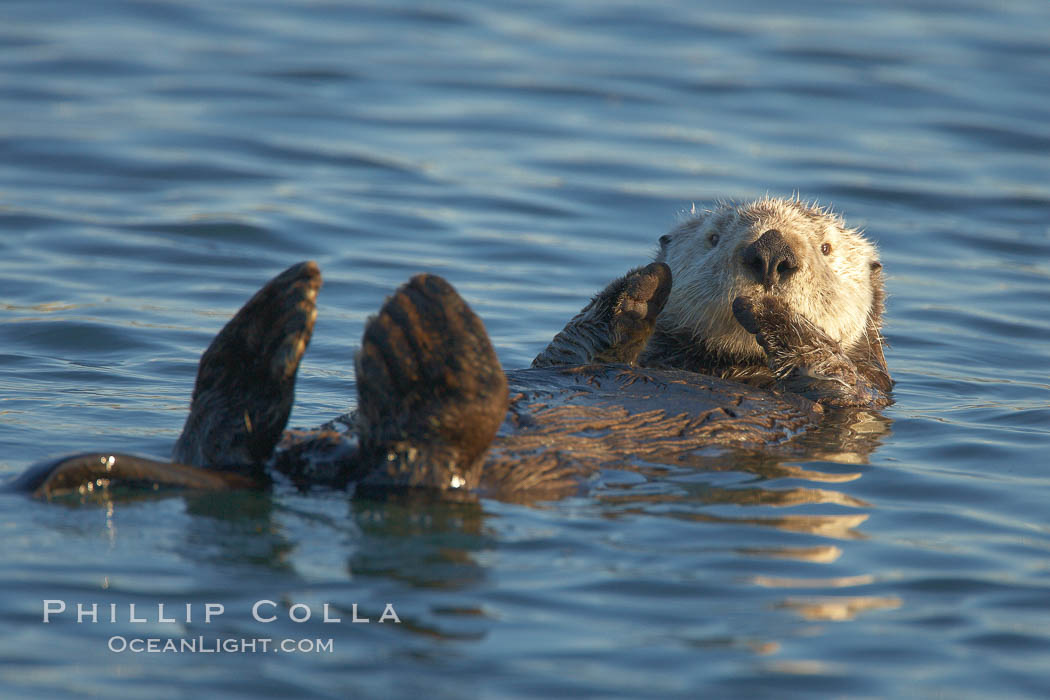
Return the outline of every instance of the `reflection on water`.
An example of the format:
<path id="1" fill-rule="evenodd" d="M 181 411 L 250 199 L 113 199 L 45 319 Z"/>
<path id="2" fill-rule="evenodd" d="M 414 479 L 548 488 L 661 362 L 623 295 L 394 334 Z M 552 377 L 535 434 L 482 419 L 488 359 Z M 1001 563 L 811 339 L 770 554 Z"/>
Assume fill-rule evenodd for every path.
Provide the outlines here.
<path id="1" fill-rule="evenodd" d="M 474 553 L 491 547 L 495 544 L 483 530 L 484 514 L 479 503 L 449 503 L 423 496 L 377 502 L 359 499 L 352 503 L 352 516 L 362 532 L 361 546 L 350 559 L 348 566 L 351 576 L 379 576 L 390 577 L 416 588 L 462 588 L 477 584 L 485 575 L 484 569 L 474 561 Z"/>
<path id="2" fill-rule="evenodd" d="M 795 612 L 806 620 L 821 621 L 849 621 L 854 619 L 860 614 L 866 612 L 899 608 L 901 604 L 901 599 L 897 597 L 874 597 L 866 596 L 832 597 L 823 596 L 815 598 L 792 598 L 786 600 L 778 606 Z"/>
<path id="3" fill-rule="evenodd" d="M 741 548 L 737 551 L 742 554 L 756 556 L 791 559 L 799 561 L 817 563 L 833 563 L 843 554 L 840 547 L 829 545 L 823 546 L 805 547 L 758 548 Z"/>
<path id="4" fill-rule="evenodd" d="M 855 529 L 868 520 L 868 514 L 837 516 L 833 515 L 817 516 L 794 515 L 777 517 L 750 517 L 730 518 L 696 513 L 665 511 L 666 516 L 690 521 L 712 523 L 721 523 L 739 525 L 754 525 L 774 528 L 790 532 L 812 534 L 835 539 L 859 539 L 865 536 Z M 628 509 L 627 513 L 642 514 L 642 509 Z"/>
<path id="5" fill-rule="evenodd" d="M 837 577 L 822 579 L 798 579 L 763 576 L 757 576 L 751 579 L 750 583 L 761 586 L 775 588 L 835 588 L 867 585 L 874 582 L 875 578 L 870 575 L 861 575 L 859 576 Z"/>

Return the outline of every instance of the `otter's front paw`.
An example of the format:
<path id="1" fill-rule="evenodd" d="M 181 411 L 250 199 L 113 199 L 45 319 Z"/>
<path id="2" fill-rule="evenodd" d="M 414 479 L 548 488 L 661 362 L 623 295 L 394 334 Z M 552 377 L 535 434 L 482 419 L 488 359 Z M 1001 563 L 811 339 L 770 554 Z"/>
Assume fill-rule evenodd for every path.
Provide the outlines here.
<path id="1" fill-rule="evenodd" d="M 634 363 L 646 345 L 655 327 L 656 320 L 667 301 L 671 287 L 671 269 L 664 263 L 657 262 L 633 270 L 610 284 L 590 301 L 533 361 L 532 366 L 541 367 L 596 363 Z"/>
<path id="2" fill-rule="evenodd" d="M 780 298 L 769 295 L 762 295 L 757 297 L 742 296 L 735 299 L 732 308 L 735 317 L 742 327 L 754 336 L 766 354 L 769 367 L 777 378 L 783 379 L 798 369 L 806 374 L 806 368 L 820 363 L 828 353 L 838 349 L 830 347 L 835 344 L 808 321 L 794 312 Z"/>
<path id="3" fill-rule="evenodd" d="M 597 361 L 631 363 L 635 361 L 651 335 L 657 318 L 667 301 L 671 287 L 671 269 L 664 263 L 656 262 L 630 272 L 612 286 L 614 302 L 609 309 L 610 346 L 595 356 Z"/>
<path id="4" fill-rule="evenodd" d="M 785 302 L 775 296 L 763 295 L 759 298 L 742 296 L 734 300 L 732 308 L 735 317 L 744 329 L 755 335 L 756 340 L 766 353 L 769 367 L 778 379 L 793 378 L 787 388 L 803 393 L 810 391 L 815 382 L 831 382 L 841 387 L 851 388 L 857 386 L 858 378 L 855 367 L 842 351 L 839 344 L 806 318 L 791 311 Z M 813 395 L 823 396 L 829 392 L 822 390 Z M 835 388 L 836 396 L 842 389 Z"/>
<path id="5" fill-rule="evenodd" d="M 735 299 L 732 306 L 734 316 L 744 329 L 755 336 L 758 343 L 770 356 L 787 350 L 793 314 L 786 304 L 778 298 L 770 295 L 764 295 L 758 298 L 742 296 Z"/>

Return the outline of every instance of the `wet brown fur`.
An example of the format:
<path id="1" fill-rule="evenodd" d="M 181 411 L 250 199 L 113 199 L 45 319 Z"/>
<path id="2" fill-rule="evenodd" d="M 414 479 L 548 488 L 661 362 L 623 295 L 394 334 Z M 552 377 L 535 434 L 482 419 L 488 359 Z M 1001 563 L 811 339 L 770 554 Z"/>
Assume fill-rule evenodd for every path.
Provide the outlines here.
<path id="1" fill-rule="evenodd" d="M 29 470 L 14 486 L 44 496 L 104 482 L 149 483 L 204 489 L 237 488 L 262 484 L 265 464 L 299 482 L 339 487 L 356 482 L 363 491 L 422 490 L 461 494 L 478 490 L 511 499 L 562 496 L 579 488 L 581 476 L 622 461 L 666 463 L 690 461 L 700 448 L 755 449 L 784 442 L 821 420 L 823 409 L 803 396 L 836 406 L 884 406 L 892 383 L 885 367 L 880 329 L 884 303 L 881 268 L 870 245 L 829 213 L 788 200 L 762 200 L 743 207 L 726 207 L 692 219 L 662 239 L 658 260 L 611 283 L 574 319 L 530 369 L 504 375 L 482 323 L 447 282 L 433 275 L 417 275 L 393 294 L 366 327 L 357 359 L 358 413 L 317 431 L 283 432 L 293 402 L 295 374 L 313 328 L 320 272 L 312 261 L 293 266 L 264 286 L 216 337 L 202 357 L 187 422 L 172 454 L 176 465 L 120 455 L 90 454 L 43 464 Z M 699 251 L 712 232 L 728 235 L 738 251 L 756 240 L 773 220 L 796 246 L 809 230 L 854 252 L 858 259 L 840 256 L 828 270 L 811 270 L 812 249 L 800 254 L 795 279 L 740 282 L 734 269 L 708 273 L 678 253 Z M 813 302 L 796 283 L 800 279 L 830 279 L 845 273 L 865 304 L 852 310 L 863 320 L 834 321 L 835 289 Z M 692 310 L 687 302 L 717 299 L 725 303 Z M 779 388 L 793 393 L 773 393 L 726 379 Z M 599 365 L 563 366 L 568 362 L 599 361 Z M 858 277 L 859 260 L 867 277 Z"/>
<path id="2" fill-rule="evenodd" d="M 305 262 L 290 268 L 269 282 L 247 302 L 213 340 L 201 358 L 187 420 L 173 450 L 172 461 L 195 466 L 261 470 L 281 438 L 294 400 L 294 384 L 299 363 L 309 342 L 316 316 L 315 299 L 321 284 L 321 274 L 315 262 Z"/>
<path id="3" fill-rule="evenodd" d="M 767 198 L 741 204 L 724 204 L 705 212 L 691 212 L 686 221 L 661 238 L 656 259 L 670 274 L 670 291 L 664 293 L 655 324 L 636 330 L 629 346 L 645 348 L 639 353 L 621 353 L 626 360 L 647 367 L 671 368 L 795 392 L 829 405 L 877 407 L 887 405 L 892 384 L 885 362 L 881 329 L 885 295 L 881 267 L 876 250 L 861 234 L 828 210 L 793 199 Z M 638 277 L 656 278 L 650 267 L 635 269 L 603 290 L 536 358 L 534 366 L 599 361 L 603 354 L 615 354 L 620 342 L 613 331 L 619 312 L 612 302 L 627 279 L 638 289 L 652 289 Z M 748 254 L 765 239 L 775 240 L 789 265 L 783 275 L 762 276 L 749 264 Z"/>

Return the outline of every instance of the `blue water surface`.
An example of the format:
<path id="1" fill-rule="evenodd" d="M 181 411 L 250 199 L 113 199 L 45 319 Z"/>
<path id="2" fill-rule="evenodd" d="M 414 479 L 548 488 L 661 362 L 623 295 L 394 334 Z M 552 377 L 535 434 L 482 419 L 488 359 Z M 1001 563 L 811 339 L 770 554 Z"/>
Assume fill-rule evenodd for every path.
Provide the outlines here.
<path id="1" fill-rule="evenodd" d="M 325 275 L 315 335 L 299 375 L 293 425 L 317 425 L 354 406 L 353 354 L 365 319 L 411 274 L 426 270 L 448 277 L 484 320 L 505 368 L 523 367 L 598 288 L 651 256 L 657 238 L 694 204 L 793 193 L 834 206 L 879 245 L 888 278 L 887 336 L 896 404 L 847 426 L 866 450 L 838 449 L 814 436 L 811 458 L 607 471 L 580 497 L 545 503 L 375 504 L 332 492 L 124 497 L 80 504 L 0 497 L 0 695 L 12 697 L 564 697 L 743 697 L 824 694 L 853 697 L 1045 697 L 1050 694 L 1050 86 L 1050 5 L 1043 0 L 893 0 L 873 2 L 434 2 L 12 0 L 0 8 L 0 478 L 47 456 L 91 448 L 165 456 L 180 431 L 200 354 L 216 331 L 262 283 L 295 261 L 317 259 Z M 142 653 L 111 651 L 113 638 L 331 640 L 331 649 L 310 653 Z M 71 610 L 43 625 L 43 600 L 66 600 Z M 256 622 L 250 608 L 259 600 L 274 601 L 275 622 Z M 100 621 L 76 623 L 75 603 L 98 603 Z M 205 623 L 205 604 L 223 604 L 225 613 Z M 377 622 L 389 602 L 402 624 Z M 324 604 L 341 623 L 322 622 Z M 148 621 L 130 622 L 129 603 Z"/>

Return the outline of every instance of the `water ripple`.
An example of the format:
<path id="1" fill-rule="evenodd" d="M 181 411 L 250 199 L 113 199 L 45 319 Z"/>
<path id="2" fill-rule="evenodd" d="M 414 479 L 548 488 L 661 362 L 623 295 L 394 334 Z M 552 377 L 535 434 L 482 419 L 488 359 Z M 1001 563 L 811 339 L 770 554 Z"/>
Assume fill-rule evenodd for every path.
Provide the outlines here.
<path id="1" fill-rule="evenodd" d="M 0 435 L 3 479 L 46 455 L 91 447 L 165 455 L 182 426 L 199 355 L 224 321 L 261 283 L 295 261 L 315 258 L 325 272 L 316 333 L 299 376 L 293 425 L 315 425 L 354 406 L 353 355 L 365 321 L 403 279 L 423 269 L 447 276 L 480 314 L 506 367 L 522 367 L 605 282 L 646 260 L 679 213 L 718 199 L 794 193 L 832 205 L 879 244 L 889 281 L 888 359 L 897 383 L 893 408 L 832 423 L 802 437 L 795 453 L 701 452 L 673 465 L 610 465 L 580 497 L 533 505 L 378 504 L 278 485 L 271 494 L 230 497 L 114 495 L 92 503 L 47 504 L 3 498 L 0 624 L 1 694 L 189 694 L 458 697 L 466 695 L 738 696 L 831 693 L 853 696 L 1046 696 L 1047 450 L 1050 445 L 1050 284 L 1047 6 L 1036 0 L 853 4 L 746 2 L 727 8 L 660 0 L 649 3 L 411 3 L 243 2 L 231 13 L 199 0 L 138 2 L 45 0 L 6 5 L 0 44 Z M 333 637 L 333 654 L 153 657 L 109 653 L 108 637 L 141 633 L 134 623 L 39 625 L 41 597 L 140 605 L 224 602 L 222 623 L 147 624 L 152 635 Z M 294 623 L 286 615 L 295 601 L 374 611 L 393 600 L 403 625 Z M 261 626 L 246 612 L 259 598 L 277 601 L 280 621 Z"/>

